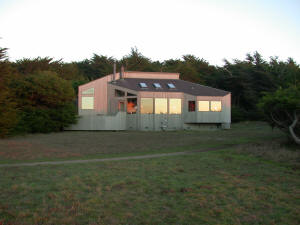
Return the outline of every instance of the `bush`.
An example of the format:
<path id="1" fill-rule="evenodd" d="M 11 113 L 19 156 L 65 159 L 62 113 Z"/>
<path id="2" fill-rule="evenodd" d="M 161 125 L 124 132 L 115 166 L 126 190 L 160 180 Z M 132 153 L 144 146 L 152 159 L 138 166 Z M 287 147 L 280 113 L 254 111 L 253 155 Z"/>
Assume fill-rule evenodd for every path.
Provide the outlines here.
<path id="1" fill-rule="evenodd" d="M 19 120 L 13 131 L 16 133 L 36 133 L 40 132 L 44 133 L 51 132 L 60 131 L 71 124 L 76 123 L 76 109 L 73 103 L 75 96 L 71 82 L 64 80 L 54 73 L 46 71 L 42 71 L 32 75 L 28 75 L 14 79 L 10 83 L 10 87 L 15 96 L 17 102 L 17 106 L 19 110 Z"/>
<path id="2" fill-rule="evenodd" d="M 274 93 L 267 93 L 260 101 L 258 105 L 260 109 L 264 114 L 267 120 L 272 127 L 276 127 L 280 129 L 287 134 L 289 138 L 295 142 L 295 143 L 300 145 L 300 85 L 296 85 L 283 89 L 279 89 Z"/>

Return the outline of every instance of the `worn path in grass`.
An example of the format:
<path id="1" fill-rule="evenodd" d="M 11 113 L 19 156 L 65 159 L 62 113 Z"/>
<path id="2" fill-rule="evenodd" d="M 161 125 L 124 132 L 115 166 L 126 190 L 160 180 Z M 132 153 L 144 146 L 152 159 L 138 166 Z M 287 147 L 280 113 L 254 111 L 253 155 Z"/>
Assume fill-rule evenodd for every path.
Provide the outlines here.
<path id="1" fill-rule="evenodd" d="M 4 164 L 0 164 L 0 168 L 7 167 L 31 166 L 46 165 L 54 165 L 69 164 L 84 163 L 97 162 L 114 161 L 118 161 L 134 159 L 141 159 L 154 158 L 172 156 L 182 155 L 193 154 L 201 152 L 203 152 L 221 150 L 230 147 L 235 146 L 237 145 L 228 145 L 224 146 L 221 146 L 217 148 L 204 149 L 200 150 L 188 151 L 169 153 L 154 154 L 148 155 L 134 156 L 122 157 L 106 158 L 102 159 L 98 159 L 78 160 L 56 161 L 37 162 L 29 163 L 22 163 Z"/>

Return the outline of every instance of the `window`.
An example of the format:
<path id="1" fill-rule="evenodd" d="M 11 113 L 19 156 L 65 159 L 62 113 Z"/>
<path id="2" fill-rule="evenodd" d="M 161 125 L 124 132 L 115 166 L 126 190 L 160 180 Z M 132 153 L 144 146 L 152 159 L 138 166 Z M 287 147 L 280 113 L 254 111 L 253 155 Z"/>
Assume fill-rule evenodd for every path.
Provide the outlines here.
<path id="1" fill-rule="evenodd" d="M 118 97 L 124 97 L 125 96 L 125 92 L 120 90 L 117 90 L 116 88 L 115 92 L 115 96 Z"/>
<path id="2" fill-rule="evenodd" d="M 87 89 L 83 91 L 82 90 L 82 94 L 94 94 L 94 88 L 89 88 L 91 89 Z"/>
<path id="3" fill-rule="evenodd" d="M 82 109 L 94 109 L 94 97 L 82 97 L 81 108 Z"/>
<path id="4" fill-rule="evenodd" d="M 209 101 L 198 101 L 198 111 L 209 111 Z"/>
<path id="5" fill-rule="evenodd" d="M 155 83 L 152 85 L 156 88 L 161 88 L 161 85 L 159 83 Z"/>
<path id="6" fill-rule="evenodd" d="M 152 114 L 153 112 L 153 99 L 151 98 L 141 98 L 141 113 L 144 114 Z"/>
<path id="7" fill-rule="evenodd" d="M 155 98 L 155 114 L 167 114 L 167 98 Z"/>
<path id="8" fill-rule="evenodd" d="M 127 101 L 127 113 L 130 114 L 135 114 L 137 110 L 137 99 L 135 98 L 128 98 Z"/>
<path id="9" fill-rule="evenodd" d="M 211 101 L 211 111 L 220 112 L 222 109 L 221 101 Z"/>
<path id="10" fill-rule="evenodd" d="M 175 85 L 171 83 L 169 83 L 167 84 L 168 88 L 173 89 L 175 88 Z"/>
<path id="11" fill-rule="evenodd" d="M 140 84 L 139 82 L 139 86 L 142 88 L 147 88 L 148 87 L 146 83 L 141 82 Z"/>
<path id="12" fill-rule="evenodd" d="M 181 114 L 181 99 L 169 99 L 169 114 Z"/>
<path id="13" fill-rule="evenodd" d="M 195 101 L 188 101 L 188 111 L 190 112 L 194 112 L 195 110 Z"/>

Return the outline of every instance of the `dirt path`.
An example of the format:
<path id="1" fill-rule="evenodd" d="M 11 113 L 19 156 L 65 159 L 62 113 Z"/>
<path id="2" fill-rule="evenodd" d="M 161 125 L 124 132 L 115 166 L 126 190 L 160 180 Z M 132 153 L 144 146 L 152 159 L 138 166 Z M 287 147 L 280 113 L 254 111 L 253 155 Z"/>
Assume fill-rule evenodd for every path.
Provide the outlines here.
<path id="1" fill-rule="evenodd" d="M 97 159 L 77 160 L 57 161 L 34 162 L 30 163 L 24 163 L 4 164 L 0 164 L 0 168 L 9 167 L 32 166 L 47 165 L 54 165 L 69 164 L 84 163 L 97 162 L 114 161 L 118 161 L 134 159 L 142 159 L 155 158 L 171 156 L 183 155 L 194 154 L 202 152 L 214 151 L 223 149 L 229 146 L 223 146 L 221 147 L 208 149 L 189 151 L 180 152 L 168 153 L 154 154 L 138 156 L 118 157 L 111 158 Z"/>

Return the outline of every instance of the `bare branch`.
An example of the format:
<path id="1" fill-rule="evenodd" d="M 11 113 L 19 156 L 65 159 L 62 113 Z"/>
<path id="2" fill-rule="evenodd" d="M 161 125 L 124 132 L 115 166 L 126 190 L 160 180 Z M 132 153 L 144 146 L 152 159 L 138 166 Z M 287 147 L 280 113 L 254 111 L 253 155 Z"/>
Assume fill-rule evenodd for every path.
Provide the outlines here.
<path id="1" fill-rule="evenodd" d="M 289 127 L 289 131 L 291 135 L 291 136 L 295 142 L 296 144 L 300 145 L 300 138 L 298 137 L 297 136 L 294 131 L 294 129 L 296 126 L 299 120 L 299 118 L 296 112 L 296 109 L 294 112 L 294 118 L 293 122 Z"/>

